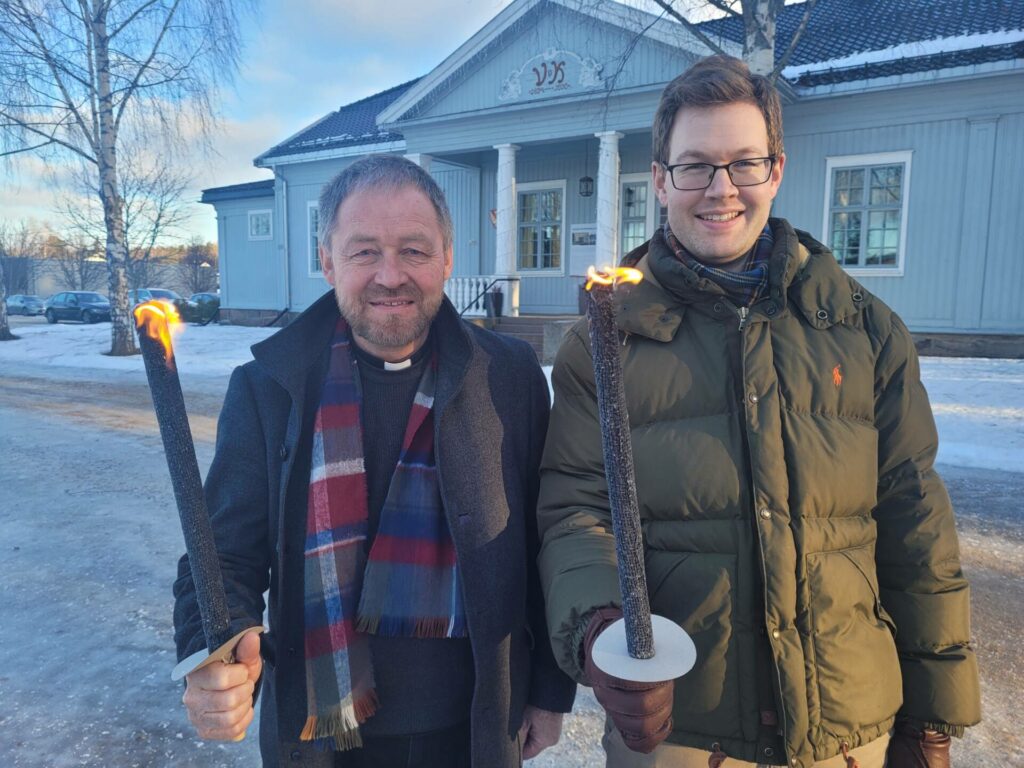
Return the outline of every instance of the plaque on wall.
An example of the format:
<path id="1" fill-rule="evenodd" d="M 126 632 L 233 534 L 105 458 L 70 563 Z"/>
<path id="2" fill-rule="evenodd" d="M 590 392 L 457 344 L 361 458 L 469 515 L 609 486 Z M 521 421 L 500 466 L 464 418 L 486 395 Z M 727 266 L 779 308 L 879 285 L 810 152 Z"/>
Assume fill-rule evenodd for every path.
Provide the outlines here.
<path id="1" fill-rule="evenodd" d="M 570 244 L 569 275 L 576 277 L 584 277 L 589 266 L 602 266 L 595 263 L 596 255 L 596 223 L 572 225 L 570 229 Z"/>

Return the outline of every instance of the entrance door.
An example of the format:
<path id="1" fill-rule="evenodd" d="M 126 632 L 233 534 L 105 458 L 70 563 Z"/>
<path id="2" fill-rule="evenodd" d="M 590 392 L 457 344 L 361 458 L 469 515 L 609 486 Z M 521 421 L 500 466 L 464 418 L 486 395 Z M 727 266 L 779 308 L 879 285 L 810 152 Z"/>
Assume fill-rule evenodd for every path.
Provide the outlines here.
<path id="1" fill-rule="evenodd" d="M 620 179 L 620 256 L 624 256 L 650 238 L 653 234 L 655 227 L 655 214 L 658 207 L 651 184 L 651 178 L 649 173 L 621 174 Z"/>

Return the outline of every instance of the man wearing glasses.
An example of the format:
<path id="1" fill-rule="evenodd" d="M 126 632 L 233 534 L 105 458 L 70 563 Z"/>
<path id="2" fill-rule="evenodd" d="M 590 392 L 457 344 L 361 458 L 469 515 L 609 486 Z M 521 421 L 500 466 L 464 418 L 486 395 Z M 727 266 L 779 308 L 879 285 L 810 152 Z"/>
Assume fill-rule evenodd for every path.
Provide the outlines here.
<path id="1" fill-rule="evenodd" d="M 603 741 L 610 766 L 858 768 L 947 768 L 950 739 L 980 719 L 978 672 L 970 642 L 968 586 L 960 566 L 953 514 L 945 488 L 932 467 L 938 440 L 910 334 L 895 313 L 844 273 L 826 247 L 769 213 L 786 168 L 778 93 L 737 59 L 711 56 L 672 81 L 662 95 L 653 126 L 653 182 L 668 223 L 623 261 L 644 273 L 641 284 L 617 291 L 616 297 L 651 609 L 683 625 L 697 644 L 697 665 L 676 683 L 634 684 L 606 676 L 591 662 L 590 647 L 621 606 L 587 330 L 582 323 L 569 332 L 552 372 L 555 400 L 542 467 L 540 499 L 541 569 L 553 646 L 561 668 L 592 688 L 609 715 Z"/>

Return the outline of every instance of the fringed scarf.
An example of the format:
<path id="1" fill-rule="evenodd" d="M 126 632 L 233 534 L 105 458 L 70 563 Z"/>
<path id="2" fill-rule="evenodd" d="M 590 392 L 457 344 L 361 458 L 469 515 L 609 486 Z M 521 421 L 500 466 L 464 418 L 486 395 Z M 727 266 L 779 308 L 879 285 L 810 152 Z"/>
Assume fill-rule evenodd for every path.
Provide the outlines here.
<path id="1" fill-rule="evenodd" d="M 360 412 L 360 388 L 351 354 L 348 324 L 340 318 L 332 342 L 329 368 L 315 420 L 305 548 L 305 654 L 308 714 L 301 740 L 321 740 L 339 751 L 361 746 L 359 727 L 377 708 L 368 633 L 391 636 L 432 637 L 466 637 L 467 631 L 454 547 L 443 511 L 434 458 L 432 407 L 437 364 L 436 354 L 427 366 L 414 399 L 399 458 L 381 513 L 378 530 L 368 556 L 363 553 L 368 529 L 367 491 Z"/>

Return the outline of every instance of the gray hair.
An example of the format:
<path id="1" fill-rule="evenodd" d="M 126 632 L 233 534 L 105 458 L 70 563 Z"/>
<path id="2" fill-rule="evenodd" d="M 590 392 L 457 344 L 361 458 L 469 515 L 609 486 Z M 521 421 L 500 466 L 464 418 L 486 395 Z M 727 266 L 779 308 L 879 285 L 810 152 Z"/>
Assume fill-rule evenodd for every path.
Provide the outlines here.
<path id="1" fill-rule="evenodd" d="M 451 216 L 444 194 L 436 182 L 426 170 L 406 158 L 397 155 L 377 154 L 361 158 L 337 174 L 321 191 L 318 207 L 318 240 L 329 250 L 339 208 L 348 197 L 354 193 L 369 189 L 395 190 L 408 185 L 413 186 L 427 196 L 435 209 L 446 252 L 451 249 L 453 241 L 453 226 Z"/>

